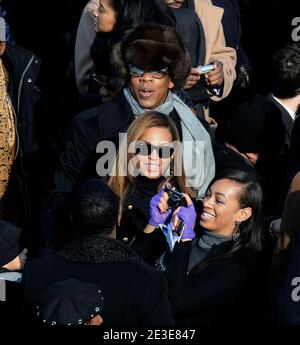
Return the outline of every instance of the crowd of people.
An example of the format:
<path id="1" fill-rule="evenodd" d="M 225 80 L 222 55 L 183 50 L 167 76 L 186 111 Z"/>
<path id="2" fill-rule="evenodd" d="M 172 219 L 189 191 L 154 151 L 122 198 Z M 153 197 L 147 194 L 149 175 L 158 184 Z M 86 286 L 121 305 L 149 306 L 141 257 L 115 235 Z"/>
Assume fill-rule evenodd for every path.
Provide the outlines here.
<path id="1" fill-rule="evenodd" d="M 8 320 L 18 311 L 29 324 L 66 325 L 124 325 L 137 326 L 172 325 L 236 325 L 248 323 L 265 324 L 300 324 L 297 289 L 298 279 L 298 201 L 300 165 L 299 132 L 300 86 L 300 47 L 298 43 L 286 41 L 282 47 L 274 47 L 266 75 L 268 80 L 264 87 L 257 76 L 256 61 L 252 62 L 251 44 L 242 40 L 242 28 L 247 30 L 243 15 L 245 6 L 251 9 L 252 1 L 222 0 L 93 0 L 70 3 L 68 22 L 73 26 L 61 36 L 69 50 L 57 70 L 60 74 L 55 84 L 53 76 L 52 52 L 37 51 L 20 35 L 21 49 L 18 42 L 18 31 L 13 10 L 5 1 L 0 4 L 0 280 L 5 282 L 4 302 L 0 306 L 1 319 Z"/>

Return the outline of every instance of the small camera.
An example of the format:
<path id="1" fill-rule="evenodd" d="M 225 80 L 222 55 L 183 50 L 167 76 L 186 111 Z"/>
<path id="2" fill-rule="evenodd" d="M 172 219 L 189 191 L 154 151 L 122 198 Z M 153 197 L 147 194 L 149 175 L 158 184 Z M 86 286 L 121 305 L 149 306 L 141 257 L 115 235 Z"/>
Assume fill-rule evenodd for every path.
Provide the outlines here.
<path id="1" fill-rule="evenodd" d="M 172 189 L 166 188 L 165 189 L 165 190 L 168 194 L 169 198 L 168 201 L 168 205 L 170 209 L 174 210 L 182 206 L 187 207 L 187 203 L 183 193 L 177 191 Z"/>

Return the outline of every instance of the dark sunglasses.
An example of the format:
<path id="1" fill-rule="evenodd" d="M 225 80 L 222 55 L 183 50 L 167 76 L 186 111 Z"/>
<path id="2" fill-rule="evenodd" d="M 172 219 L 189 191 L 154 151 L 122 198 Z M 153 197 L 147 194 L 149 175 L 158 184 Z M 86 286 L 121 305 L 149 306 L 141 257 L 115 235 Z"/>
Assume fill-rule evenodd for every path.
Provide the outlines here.
<path id="1" fill-rule="evenodd" d="M 129 73 L 134 77 L 141 77 L 146 73 L 150 73 L 153 78 L 157 79 L 161 79 L 168 74 L 168 69 L 167 67 L 159 70 L 152 70 L 148 71 L 137 67 L 133 65 L 129 65 Z"/>
<path id="2" fill-rule="evenodd" d="M 135 152 L 136 156 L 138 154 L 144 156 L 149 156 L 155 149 L 159 158 L 164 159 L 170 158 L 173 154 L 174 153 L 174 149 L 173 147 L 168 145 L 156 146 L 151 144 L 144 141 L 138 141 L 135 146 Z"/>

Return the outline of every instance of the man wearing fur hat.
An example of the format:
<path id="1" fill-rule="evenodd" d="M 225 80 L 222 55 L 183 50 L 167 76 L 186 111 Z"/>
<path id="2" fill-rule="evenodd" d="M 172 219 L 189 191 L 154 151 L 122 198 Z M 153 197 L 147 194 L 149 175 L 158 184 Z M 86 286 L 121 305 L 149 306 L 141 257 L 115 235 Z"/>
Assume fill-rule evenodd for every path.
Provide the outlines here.
<path id="1" fill-rule="evenodd" d="M 170 116 L 177 126 L 184 147 L 183 152 L 184 167 L 190 186 L 196 190 L 199 198 L 203 196 L 210 181 L 213 177 L 215 169 L 210 137 L 200 122 L 193 113 L 172 91 L 182 88 L 189 73 L 191 65 L 189 55 L 174 29 L 160 25 L 148 23 L 142 25 L 136 29 L 121 43 L 115 46 L 112 58 L 116 75 L 114 79 L 114 87 L 120 91 L 117 97 L 97 108 L 93 108 L 77 116 L 74 122 L 65 152 L 61 155 L 60 166 L 55 175 L 56 190 L 54 197 L 54 209 L 64 216 L 68 208 L 68 202 L 77 185 L 89 177 L 95 176 L 96 165 L 95 154 L 97 144 L 104 140 L 112 141 L 118 148 L 119 133 L 124 133 L 135 118 L 147 111 L 154 110 Z"/>

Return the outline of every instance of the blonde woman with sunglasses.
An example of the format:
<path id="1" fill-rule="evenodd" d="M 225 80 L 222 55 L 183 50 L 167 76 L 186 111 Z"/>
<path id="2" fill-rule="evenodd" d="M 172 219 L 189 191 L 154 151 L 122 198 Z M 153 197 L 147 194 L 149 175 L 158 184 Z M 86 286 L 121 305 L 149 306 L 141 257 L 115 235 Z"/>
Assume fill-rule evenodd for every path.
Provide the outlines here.
<path id="1" fill-rule="evenodd" d="M 137 233 L 142 232 L 147 224 L 149 217 L 149 208 L 151 198 L 167 186 L 182 192 L 192 194 L 190 190 L 186 185 L 179 134 L 175 124 L 170 117 L 155 111 L 151 111 L 140 116 L 132 123 L 127 132 L 127 135 L 121 144 L 120 148 L 112 167 L 108 184 L 113 191 L 120 197 L 122 206 L 121 217 L 117 234 L 118 238 L 130 243 Z"/>

